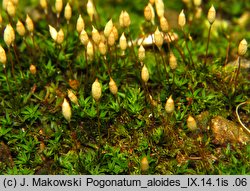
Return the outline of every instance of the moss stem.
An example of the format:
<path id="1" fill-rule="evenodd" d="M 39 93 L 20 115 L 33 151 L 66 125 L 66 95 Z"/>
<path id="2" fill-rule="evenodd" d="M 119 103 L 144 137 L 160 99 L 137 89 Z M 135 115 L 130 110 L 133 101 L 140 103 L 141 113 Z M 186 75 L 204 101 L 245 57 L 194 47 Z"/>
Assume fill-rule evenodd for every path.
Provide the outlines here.
<path id="1" fill-rule="evenodd" d="M 168 32 L 167 34 L 171 42 L 173 42 L 173 45 L 179 53 L 182 58 L 184 64 L 186 62 L 185 59 L 185 57 L 182 51 L 178 45 L 173 41 L 171 36 Z"/>
<path id="2" fill-rule="evenodd" d="M 12 90 L 9 83 L 8 74 L 7 73 L 5 65 L 4 67 L 4 72 L 6 77 L 7 87 L 8 85 L 8 90 L 12 92 Z"/>
<path id="3" fill-rule="evenodd" d="M 193 61 L 191 52 L 188 45 L 187 36 L 183 28 L 182 27 L 182 31 L 184 35 L 186 49 L 187 49 L 191 63 L 194 69 L 194 62 Z"/>
<path id="4" fill-rule="evenodd" d="M 21 77 L 22 78 L 23 78 L 23 74 L 21 66 L 17 53 L 17 48 L 15 43 L 13 47 L 15 57 L 19 68 L 20 69 Z"/>
<path id="5" fill-rule="evenodd" d="M 207 41 L 206 54 L 205 56 L 204 67 L 206 67 L 207 59 L 208 51 L 210 39 L 211 29 L 212 25 L 210 24 L 208 35 Z"/>
<path id="6" fill-rule="evenodd" d="M 9 46 L 8 49 L 8 54 L 10 59 L 11 65 L 11 69 L 13 77 L 15 81 L 16 86 L 17 88 L 17 83 L 14 70 L 14 64 L 11 53 L 10 48 Z"/>
<path id="7" fill-rule="evenodd" d="M 164 53 L 162 49 L 163 48 L 159 48 L 160 55 L 163 63 L 164 68 L 166 75 L 166 80 L 170 81 L 169 80 L 169 79 L 167 71 L 167 67 L 164 57 Z"/>
<path id="8" fill-rule="evenodd" d="M 96 106 L 97 111 L 98 123 L 98 128 L 99 142 L 99 149 L 100 149 L 102 141 L 101 132 L 100 127 L 101 129 L 100 117 L 99 102 L 98 100 Z"/>
<path id="9" fill-rule="evenodd" d="M 234 81 L 234 90 L 235 92 L 237 87 L 238 77 L 240 72 L 241 62 L 241 58 L 239 55 L 238 60 L 238 67 L 236 71 L 236 75 Z"/>

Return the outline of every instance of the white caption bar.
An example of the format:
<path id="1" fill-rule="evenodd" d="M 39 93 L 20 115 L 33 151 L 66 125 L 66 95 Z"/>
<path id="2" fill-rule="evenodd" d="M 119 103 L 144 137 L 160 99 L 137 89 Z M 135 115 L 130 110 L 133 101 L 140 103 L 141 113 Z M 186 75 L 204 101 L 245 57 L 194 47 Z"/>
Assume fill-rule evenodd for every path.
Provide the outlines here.
<path id="1" fill-rule="evenodd" d="M 179 175 L 163 176 L 159 175 L 141 176 L 136 175 L 132 176 L 124 175 L 110 176 L 112 175 L 100 176 L 65 176 L 61 175 L 51 176 L 40 176 L 15 175 L 17 176 L 2 175 L 0 178 L 0 190 L 3 191 L 15 190 L 20 191 L 31 191 L 35 190 L 56 191 L 56 190 L 60 191 L 64 190 L 71 191 L 82 191 L 87 190 L 96 191 L 103 190 L 101 191 L 120 190 L 143 190 L 147 191 L 149 190 L 156 191 L 160 190 L 177 191 L 192 191 L 199 190 L 224 191 L 233 190 L 235 191 L 250 190 L 250 176 L 234 175 L 231 176 L 207 175 L 202 176 L 198 175 Z"/>

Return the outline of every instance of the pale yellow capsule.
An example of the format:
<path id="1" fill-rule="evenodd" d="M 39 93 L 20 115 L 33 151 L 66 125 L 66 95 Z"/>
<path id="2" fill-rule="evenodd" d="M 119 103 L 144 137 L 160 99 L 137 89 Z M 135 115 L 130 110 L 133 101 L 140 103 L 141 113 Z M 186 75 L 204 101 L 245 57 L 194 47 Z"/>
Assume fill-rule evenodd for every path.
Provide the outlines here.
<path id="1" fill-rule="evenodd" d="M 72 15 L 72 9 L 69 3 L 67 3 L 65 7 L 64 14 L 64 16 L 67 21 L 68 24 L 70 19 L 71 19 Z"/>
<path id="2" fill-rule="evenodd" d="M 172 94 L 167 100 L 165 106 L 165 111 L 170 114 L 171 112 L 172 114 L 175 109 L 174 100 L 172 98 Z"/>
<path id="3" fill-rule="evenodd" d="M 162 0 L 157 0 L 155 3 L 156 8 L 156 12 L 159 18 L 163 16 L 164 16 L 164 4 Z"/>
<path id="4" fill-rule="evenodd" d="M 100 43 L 101 37 L 97 29 L 93 26 L 92 27 L 92 38 L 95 44 L 98 45 Z"/>
<path id="5" fill-rule="evenodd" d="M 92 95 L 95 100 L 95 101 L 99 101 L 101 97 L 102 92 L 101 85 L 98 80 L 98 79 L 97 77 L 95 81 L 92 85 Z"/>
<path id="6" fill-rule="evenodd" d="M 11 0 L 15 7 L 16 5 L 17 7 L 19 0 Z"/>
<path id="7" fill-rule="evenodd" d="M 7 4 L 7 12 L 9 16 L 14 17 L 16 12 L 16 8 L 12 1 L 10 0 L 9 0 Z"/>
<path id="8" fill-rule="evenodd" d="M 152 9 L 150 7 L 151 4 L 149 3 L 144 9 L 144 16 L 146 21 L 151 21 L 152 19 L 153 14 L 152 13 Z"/>
<path id="9" fill-rule="evenodd" d="M 64 33 L 62 29 L 60 29 L 57 34 L 56 42 L 59 44 L 63 44 L 62 43 L 64 40 Z"/>
<path id="10" fill-rule="evenodd" d="M 68 96 L 70 100 L 70 101 L 78 106 L 79 106 L 78 99 L 74 93 L 70 90 L 68 88 Z"/>
<path id="11" fill-rule="evenodd" d="M 209 10 L 207 16 L 207 18 L 210 24 L 213 24 L 216 18 L 216 11 L 213 5 L 212 5 Z"/>
<path id="12" fill-rule="evenodd" d="M 123 32 L 120 38 L 119 43 L 120 47 L 122 51 L 125 51 L 127 47 L 127 42 L 126 38 L 124 34 L 124 32 Z"/>
<path id="13" fill-rule="evenodd" d="M 144 64 L 141 71 L 141 77 L 144 82 L 147 83 L 149 79 L 149 73 L 147 68 L 145 64 Z"/>
<path id="14" fill-rule="evenodd" d="M 115 41 L 118 40 L 119 37 L 117 28 L 114 26 L 113 27 L 112 31 L 114 35 Z"/>
<path id="15" fill-rule="evenodd" d="M 154 32 L 154 37 L 155 43 L 158 48 L 161 48 L 162 45 L 164 40 L 163 37 L 163 35 L 159 30 L 157 26 L 155 33 Z"/>
<path id="16" fill-rule="evenodd" d="M 108 37 L 111 32 L 113 28 L 113 23 L 111 18 L 106 24 L 104 30 L 104 35 L 107 39 Z"/>
<path id="17" fill-rule="evenodd" d="M 30 68 L 30 73 L 34 75 L 36 74 L 37 70 L 35 65 L 31 64 L 29 70 Z"/>
<path id="18" fill-rule="evenodd" d="M 17 33 L 21 36 L 24 36 L 26 31 L 24 26 L 22 22 L 19 20 L 18 20 L 16 24 L 16 29 Z"/>
<path id="19" fill-rule="evenodd" d="M 0 44 L 0 64 L 1 62 L 4 66 L 5 67 L 7 59 L 5 50 L 4 49 Z"/>
<path id="20" fill-rule="evenodd" d="M 145 172 L 148 171 L 149 167 L 149 163 L 147 157 L 146 156 L 142 158 L 141 163 L 141 171 Z"/>
<path id="21" fill-rule="evenodd" d="M 98 46 L 100 53 L 100 54 L 104 56 L 104 54 L 105 56 L 107 52 L 107 48 L 104 42 L 102 41 L 101 41 Z"/>
<path id="22" fill-rule="evenodd" d="M 113 95 L 117 95 L 118 89 L 118 88 L 115 82 L 112 77 L 110 77 L 109 88 L 110 91 Z"/>
<path id="23" fill-rule="evenodd" d="M 80 40 L 83 45 L 87 46 L 88 42 L 89 42 L 89 38 L 87 32 L 83 29 L 80 34 Z"/>
<path id="24" fill-rule="evenodd" d="M 7 7 L 8 3 L 10 0 L 3 0 L 2 3 L 2 5 L 3 9 L 7 11 Z"/>
<path id="25" fill-rule="evenodd" d="M 26 17 L 26 21 L 25 19 L 26 25 L 26 27 L 28 31 L 32 34 L 33 34 L 34 29 L 34 25 L 32 20 L 27 13 Z"/>
<path id="26" fill-rule="evenodd" d="M 126 12 L 128 11 L 124 11 L 123 17 L 123 21 L 124 27 L 129 27 L 131 23 L 130 17 L 128 13 Z"/>
<path id="27" fill-rule="evenodd" d="M 95 8 L 93 4 L 92 0 L 88 0 L 87 5 L 87 12 L 89 16 L 91 21 L 93 21 L 93 17 L 95 13 Z"/>
<path id="28" fill-rule="evenodd" d="M 7 25 L 4 31 L 4 40 L 7 46 L 10 47 L 14 42 L 15 38 L 15 34 L 14 30 L 10 24 L 7 24 Z"/>
<path id="29" fill-rule="evenodd" d="M 190 131 L 193 131 L 197 129 L 197 125 L 196 121 L 193 117 L 189 115 L 187 121 L 187 126 Z"/>
<path id="30" fill-rule="evenodd" d="M 84 20 L 83 19 L 81 15 L 82 14 L 80 14 L 77 20 L 76 29 L 78 33 L 81 33 L 85 26 Z"/>
<path id="31" fill-rule="evenodd" d="M 238 50 L 238 55 L 240 56 L 244 56 L 245 55 L 247 51 L 248 45 L 247 41 L 244 39 L 240 41 L 242 42 L 239 43 Z"/>
<path id="32" fill-rule="evenodd" d="M 49 31 L 51 36 L 54 41 L 58 40 L 57 39 L 57 35 L 58 33 L 55 28 L 50 25 L 49 26 Z"/>
<path id="33" fill-rule="evenodd" d="M 184 11 L 183 9 L 179 15 L 178 20 L 178 21 L 179 26 L 182 28 L 185 26 L 186 22 L 186 18 L 184 12 Z"/>
<path id="34" fill-rule="evenodd" d="M 127 11 L 122 11 L 120 15 L 119 20 L 120 26 L 125 28 L 130 26 L 131 22 L 129 14 L 128 15 Z"/>
<path id="35" fill-rule="evenodd" d="M 44 10 L 47 9 L 47 0 L 40 0 L 40 5 Z"/>
<path id="36" fill-rule="evenodd" d="M 163 15 L 160 19 L 160 25 L 161 29 L 163 32 L 167 32 L 169 29 L 169 25 L 167 20 Z"/>
<path id="37" fill-rule="evenodd" d="M 56 0 L 55 3 L 55 8 L 57 15 L 58 19 L 63 8 L 63 1 L 61 0 Z"/>
<path id="38" fill-rule="evenodd" d="M 149 94 L 150 102 L 155 108 L 158 104 L 157 101 L 153 99 L 152 95 Z"/>
<path id="39" fill-rule="evenodd" d="M 69 122 L 70 122 L 72 114 L 71 109 L 71 107 L 69 103 L 65 97 L 62 105 L 62 113 L 65 119 Z"/>
<path id="40" fill-rule="evenodd" d="M 151 10 L 152 16 L 151 21 L 154 26 L 155 23 L 154 21 L 155 17 L 155 12 L 153 7 L 151 3 L 148 4 L 148 5 Z"/>
<path id="41" fill-rule="evenodd" d="M 140 62 L 144 62 L 143 61 L 145 57 L 145 50 L 143 46 L 144 45 L 140 45 L 138 52 L 138 57 Z"/>
<path id="42" fill-rule="evenodd" d="M 244 12 L 236 21 L 238 25 L 242 28 L 246 27 L 249 21 L 250 15 L 250 13 L 248 12 Z"/>
<path id="43" fill-rule="evenodd" d="M 170 52 L 169 63 L 171 69 L 174 70 L 176 69 L 177 65 L 177 60 L 174 54 L 172 53 L 174 52 Z"/>
<path id="44" fill-rule="evenodd" d="M 194 5 L 197 7 L 198 7 L 202 4 L 202 0 L 193 0 Z"/>
<path id="45" fill-rule="evenodd" d="M 124 11 L 122 10 L 119 17 L 119 25 L 122 27 L 124 27 L 123 14 Z"/>
<path id="46" fill-rule="evenodd" d="M 93 45 L 91 41 L 88 41 L 87 48 L 87 56 L 89 60 L 93 60 L 94 54 L 94 49 Z"/>
<path id="47" fill-rule="evenodd" d="M 152 6 L 155 2 L 155 0 L 149 0 L 150 4 L 152 4 Z"/>
<path id="48" fill-rule="evenodd" d="M 108 45 L 112 47 L 113 45 L 114 47 L 115 41 L 115 36 L 113 31 L 112 30 L 108 38 Z"/>

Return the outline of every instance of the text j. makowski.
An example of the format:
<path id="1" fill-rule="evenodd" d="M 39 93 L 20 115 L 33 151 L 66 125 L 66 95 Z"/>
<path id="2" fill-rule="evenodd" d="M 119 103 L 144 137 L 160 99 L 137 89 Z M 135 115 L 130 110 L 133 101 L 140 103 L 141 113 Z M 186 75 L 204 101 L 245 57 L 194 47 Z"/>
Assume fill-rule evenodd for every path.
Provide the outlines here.
<path id="1" fill-rule="evenodd" d="M 63 180 L 64 179 L 58 179 L 42 178 L 32 178 L 32 186 L 46 186 L 50 187 L 57 186 L 70 186 L 68 187 L 75 186 L 82 186 L 82 182 L 81 178 L 75 178 Z M 29 183 L 27 183 L 26 178 L 23 178 L 23 179 L 20 184 L 20 186 L 29 186 Z"/>

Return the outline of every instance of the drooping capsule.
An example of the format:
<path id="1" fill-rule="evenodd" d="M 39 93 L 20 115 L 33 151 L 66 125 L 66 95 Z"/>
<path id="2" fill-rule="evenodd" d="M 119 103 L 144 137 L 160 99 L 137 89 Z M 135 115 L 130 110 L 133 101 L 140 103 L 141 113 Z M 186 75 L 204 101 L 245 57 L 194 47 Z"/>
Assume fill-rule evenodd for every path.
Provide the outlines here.
<path id="1" fill-rule="evenodd" d="M 85 26 L 84 20 L 83 19 L 81 15 L 82 14 L 80 14 L 77 20 L 76 29 L 78 33 L 81 33 Z"/>
<path id="2" fill-rule="evenodd" d="M 174 54 L 172 53 L 174 52 L 170 52 L 169 63 L 170 68 L 173 70 L 175 70 L 177 66 L 177 60 Z"/>
<path id="3" fill-rule="evenodd" d="M 6 53 L 3 47 L 0 45 L 0 63 L 2 63 L 4 68 L 5 68 L 6 62 L 7 60 Z"/>
<path id="4" fill-rule="evenodd" d="M 141 77 L 144 82 L 147 83 L 149 79 L 149 73 L 147 68 L 145 64 L 144 64 L 141 71 Z"/>
<path id="5" fill-rule="evenodd" d="M 141 163 L 141 171 L 146 172 L 149 168 L 149 163 L 147 157 L 146 156 L 142 158 Z"/>
<path id="6" fill-rule="evenodd" d="M 22 22 L 19 20 L 18 20 L 16 24 L 16 30 L 19 35 L 23 37 L 24 36 L 26 31 L 24 26 Z"/>
<path id="7" fill-rule="evenodd" d="M 172 114 L 175 108 L 174 101 L 172 98 L 172 94 L 167 100 L 165 106 L 165 111 L 170 114 L 171 112 Z"/>
<path id="8" fill-rule="evenodd" d="M 102 92 L 101 85 L 98 80 L 97 77 L 95 81 L 92 85 L 92 95 L 95 100 L 95 101 L 99 101 L 101 97 Z"/>
<path id="9" fill-rule="evenodd" d="M 140 62 L 144 62 L 143 61 L 145 57 L 145 50 L 143 46 L 144 45 L 140 45 L 138 52 L 138 57 Z"/>
<path id="10" fill-rule="evenodd" d="M 160 31 L 159 31 L 158 26 L 154 34 L 155 45 L 159 48 L 161 48 L 162 45 L 164 40 L 163 35 Z"/>
<path id="11" fill-rule="evenodd" d="M 184 11 L 183 9 L 179 15 L 178 20 L 178 21 L 179 26 L 182 28 L 185 26 L 186 22 L 186 18 L 184 12 Z"/>
<path id="12" fill-rule="evenodd" d="M 7 24 L 7 25 L 4 31 L 4 40 L 7 46 L 10 47 L 14 42 L 15 38 L 15 34 L 14 30 L 10 24 Z"/>
<path id="13" fill-rule="evenodd" d="M 65 7 L 64 14 L 65 20 L 66 18 L 68 25 L 69 23 L 70 18 L 71 20 L 72 14 L 72 9 L 69 3 L 67 3 Z"/>
<path id="14" fill-rule="evenodd" d="M 119 43 L 119 44 L 122 51 L 125 51 L 127 47 L 127 41 L 125 36 L 123 32 L 120 38 Z"/>
<path id="15" fill-rule="evenodd" d="M 101 38 L 100 34 L 97 29 L 93 26 L 92 27 L 92 38 L 95 44 L 98 45 L 100 42 Z"/>
<path id="16" fill-rule="evenodd" d="M 65 119 L 69 122 L 70 122 L 72 114 L 71 109 L 71 107 L 69 103 L 65 97 L 62 105 L 62 113 Z"/>
<path id="17" fill-rule="evenodd" d="M 49 30 L 51 38 L 55 41 L 57 40 L 57 33 L 58 33 L 55 28 L 50 25 L 49 26 Z"/>
<path id="18" fill-rule="evenodd" d="M 74 93 L 70 90 L 68 88 L 68 97 L 70 100 L 72 102 L 78 106 L 79 106 L 78 99 Z"/>
<path id="19" fill-rule="evenodd" d="M 197 124 L 195 119 L 190 115 L 189 114 L 187 121 L 187 126 L 190 131 L 193 131 L 197 129 Z"/>
<path id="20" fill-rule="evenodd" d="M 92 0 L 88 0 L 87 5 L 87 12 L 89 16 L 91 21 L 93 21 L 93 19 L 95 12 L 95 8 L 93 3 Z"/>
<path id="21" fill-rule="evenodd" d="M 60 29 L 57 34 L 56 42 L 59 44 L 63 44 L 62 43 L 64 40 L 64 33 L 62 29 Z"/>
<path id="22" fill-rule="evenodd" d="M 63 8 L 63 1 L 61 0 L 56 0 L 55 3 L 55 9 L 57 14 L 57 18 L 61 17 L 60 16 L 60 14 Z"/>
<path id="23" fill-rule="evenodd" d="M 94 49 L 93 45 L 91 41 L 88 41 L 87 48 L 87 56 L 90 61 L 92 61 L 94 57 Z"/>
<path id="24" fill-rule="evenodd" d="M 207 16 L 207 18 L 210 24 L 213 24 L 216 18 L 216 11 L 213 5 L 212 5 L 209 10 Z"/>
<path id="25" fill-rule="evenodd" d="M 104 30 L 104 35 L 107 39 L 108 37 L 111 32 L 113 28 L 113 23 L 111 18 L 106 24 Z"/>
<path id="26" fill-rule="evenodd" d="M 33 35 L 34 27 L 33 21 L 32 20 L 29 16 L 27 13 L 26 17 L 26 21 L 25 19 L 26 25 L 27 30 L 32 34 L 30 35 Z"/>
<path id="27" fill-rule="evenodd" d="M 238 48 L 238 55 L 240 56 L 244 56 L 245 55 L 247 51 L 248 45 L 247 41 L 244 39 L 240 41 Z"/>
<path id="28" fill-rule="evenodd" d="M 89 38 L 87 32 L 83 29 L 80 34 L 80 38 L 79 36 L 81 42 L 84 46 L 88 46 L 87 45 L 89 41 Z"/>
<path id="29" fill-rule="evenodd" d="M 117 95 L 118 89 L 118 88 L 115 82 L 112 77 L 110 77 L 109 88 L 110 91 L 113 95 Z"/>

